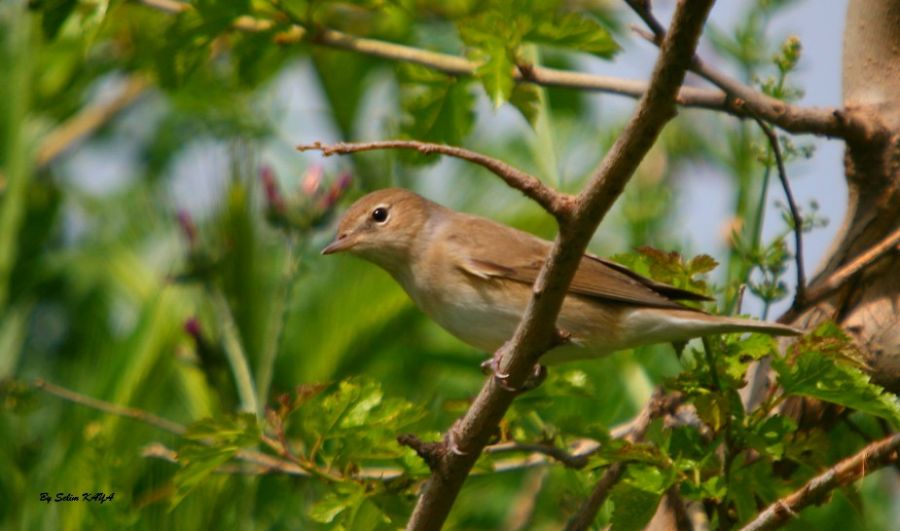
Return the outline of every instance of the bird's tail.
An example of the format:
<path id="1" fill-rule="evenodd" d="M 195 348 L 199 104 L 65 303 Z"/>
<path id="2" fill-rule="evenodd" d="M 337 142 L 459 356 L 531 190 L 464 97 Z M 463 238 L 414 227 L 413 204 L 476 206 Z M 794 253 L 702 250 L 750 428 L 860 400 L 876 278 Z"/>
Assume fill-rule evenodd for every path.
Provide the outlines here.
<path id="1" fill-rule="evenodd" d="M 653 309 L 646 308 L 633 312 L 628 319 L 630 327 L 641 331 L 641 343 L 684 341 L 701 336 L 725 333 L 746 332 L 755 332 L 781 336 L 801 335 L 803 331 L 797 328 L 777 323 L 759 321 L 743 318 L 711 315 L 689 310 Z"/>

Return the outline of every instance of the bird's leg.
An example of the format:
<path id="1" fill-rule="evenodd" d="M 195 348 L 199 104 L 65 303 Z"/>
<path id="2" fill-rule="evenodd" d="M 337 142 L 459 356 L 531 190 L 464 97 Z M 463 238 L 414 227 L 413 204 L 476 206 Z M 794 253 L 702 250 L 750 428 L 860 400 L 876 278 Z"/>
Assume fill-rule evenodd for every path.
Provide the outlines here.
<path id="1" fill-rule="evenodd" d="M 532 390 L 540 386 L 546 378 L 548 373 L 546 366 L 538 363 L 533 366 L 532 373 L 526 380 L 519 391 L 523 392 Z"/>
<path id="2" fill-rule="evenodd" d="M 507 341 L 501 348 L 494 352 L 490 359 L 484 361 L 481 365 L 482 372 L 486 375 L 492 375 L 494 379 L 501 388 L 512 393 L 519 393 L 531 390 L 539 386 L 546 378 L 547 371 L 543 365 L 537 364 L 534 367 L 532 373 L 521 387 L 517 388 L 509 385 L 507 381 L 509 377 L 509 373 L 501 372 L 500 367 L 500 363 L 509 343 Z"/>
<path id="3" fill-rule="evenodd" d="M 446 436 L 445 446 L 448 452 L 460 456 L 467 455 L 468 452 L 466 452 L 460 449 L 457 443 L 458 434 L 457 433 L 459 419 L 448 429 Z"/>

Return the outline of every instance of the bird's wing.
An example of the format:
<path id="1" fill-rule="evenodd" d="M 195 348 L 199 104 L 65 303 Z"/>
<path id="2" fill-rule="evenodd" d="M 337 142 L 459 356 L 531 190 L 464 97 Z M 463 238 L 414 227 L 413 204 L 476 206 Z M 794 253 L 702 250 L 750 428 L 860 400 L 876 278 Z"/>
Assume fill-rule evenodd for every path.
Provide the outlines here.
<path id="1" fill-rule="evenodd" d="M 443 235 L 445 244 L 451 246 L 456 265 L 466 273 L 482 278 L 500 278 L 533 285 L 550 249 L 550 243 L 529 234 L 474 216 L 461 216 L 462 223 L 455 223 L 453 232 Z M 586 297 L 650 307 L 692 309 L 679 303 L 674 299 L 708 300 L 705 296 L 654 281 L 638 274 L 618 264 L 590 255 L 584 255 L 569 288 L 569 292 Z"/>

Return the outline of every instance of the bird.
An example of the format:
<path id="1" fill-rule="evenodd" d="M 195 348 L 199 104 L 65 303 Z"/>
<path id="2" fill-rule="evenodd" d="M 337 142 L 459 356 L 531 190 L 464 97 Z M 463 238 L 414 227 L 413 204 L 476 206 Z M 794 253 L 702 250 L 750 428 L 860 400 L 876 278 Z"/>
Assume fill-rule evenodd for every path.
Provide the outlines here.
<path id="1" fill-rule="evenodd" d="M 533 285 L 552 247 L 549 241 L 480 216 L 455 211 L 404 188 L 388 188 L 372 192 L 355 201 L 339 219 L 336 238 L 322 250 L 322 254 L 348 253 L 373 263 L 388 272 L 426 315 L 459 340 L 487 353 L 496 353 L 512 337 L 532 294 Z M 777 335 L 798 335 L 802 331 L 786 325 L 728 316 L 713 315 L 679 301 L 708 301 L 709 297 L 649 279 L 619 264 L 591 254 L 584 253 L 564 300 L 555 325 L 567 340 L 543 355 L 540 362 L 547 365 L 605 356 L 613 352 L 656 343 L 683 343 L 693 338 L 724 333 L 755 332 Z"/>

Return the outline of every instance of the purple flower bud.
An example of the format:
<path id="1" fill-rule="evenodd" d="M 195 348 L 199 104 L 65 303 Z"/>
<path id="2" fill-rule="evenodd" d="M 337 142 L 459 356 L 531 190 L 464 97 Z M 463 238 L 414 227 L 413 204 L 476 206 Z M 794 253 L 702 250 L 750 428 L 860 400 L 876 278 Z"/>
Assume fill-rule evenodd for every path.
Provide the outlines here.
<path id="1" fill-rule="evenodd" d="M 352 182 L 352 174 L 348 171 L 341 173 L 336 182 L 338 188 L 342 192 L 349 188 Z"/>
<path id="2" fill-rule="evenodd" d="M 285 209 L 285 204 L 279 189 L 274 172 L 270 166 L 263 166 L 260 170 L 260 179 L 262 183 L 269 208 L 277 212 L 283 212 Z"/>
<path id="3" fill-rule="evenodd" d="M 177 217 L 178 222 L 190 248 L 196 247 L 197 241 L 197 229 L 189 213 L 184 210 L 179 210 Z"/>
<path id="4" fill-rule="evenodd" d="M 352 181 L 352 175 L 348 172 L 344 172 L 333 182 L 327 194 L 321 203 L 321 208 L 324 210 L 329 210 L 334 206 L 343 194 L 343 193 L 350 185 Z"/>
<path id="5" fill-rule="evenodd" d="M 192 317 L 185 321 L 183 326 L 186 333 L 198 342 L 202 340 L 202 329 L 199 321 L 196 317 Z"/>

